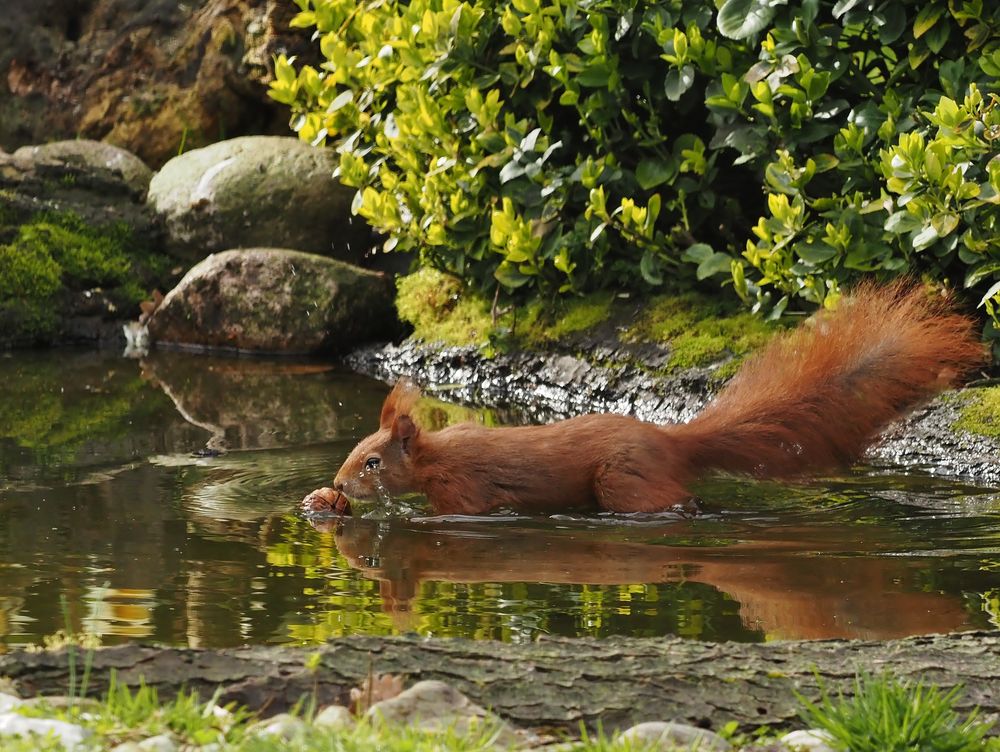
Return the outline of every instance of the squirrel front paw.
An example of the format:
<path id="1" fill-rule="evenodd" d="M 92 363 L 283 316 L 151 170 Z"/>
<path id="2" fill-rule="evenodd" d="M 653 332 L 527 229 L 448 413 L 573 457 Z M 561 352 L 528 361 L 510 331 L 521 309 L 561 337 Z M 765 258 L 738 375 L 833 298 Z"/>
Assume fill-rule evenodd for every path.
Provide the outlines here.
<path id="1" fill-rule="evenodd" d="M 333 513 L 341 515 L 351 515 L 350 503 L 346 496 L 332 488 L 324 487 L 315 490 L 305 496 L 301 503 L 303 510 L 308 513 Z"/>

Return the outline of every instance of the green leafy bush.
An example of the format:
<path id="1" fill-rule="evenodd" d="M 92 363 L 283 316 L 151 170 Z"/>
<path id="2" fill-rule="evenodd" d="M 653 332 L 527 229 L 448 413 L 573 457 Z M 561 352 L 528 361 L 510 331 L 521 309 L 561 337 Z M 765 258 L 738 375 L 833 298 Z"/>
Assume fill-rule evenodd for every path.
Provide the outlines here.
<path id="1" fill-rule="evenodd" d="M 385 247 L 417 251 L 424 262 L 459 276 L 485 290 L 575 292 L 684 283 L 713 277 L 731 283 L 747 304 L 776 315 L 797 301 L 831 305 L 844 282 L 865 273 L 892 275 L 906 269 L 970 286 L 995 316 L 1000 302 L 1000 259 L 995 240 L 997 129 L 993 95 L 1000 72 L 1000 5 L 974 0 L 724 0 L 718 10 L 712 0 L 513 0 L 501 3 L 449 0 L 296 0 L 301 10 L 293 24 L 313 28 L 326 62 L 318 69 L 279 57 L 270 96 L 293 107 L 293 126 L 307 142 L 335 144 L 340 153 L 340 180 L 358 188 L 354 209 L 388 237 Z"/>

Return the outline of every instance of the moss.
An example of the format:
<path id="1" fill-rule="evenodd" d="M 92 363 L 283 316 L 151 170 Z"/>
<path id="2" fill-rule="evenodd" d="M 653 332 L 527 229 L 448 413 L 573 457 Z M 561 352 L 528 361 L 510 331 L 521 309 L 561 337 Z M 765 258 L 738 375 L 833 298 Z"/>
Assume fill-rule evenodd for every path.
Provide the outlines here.
<path id="1" fill-rule="evenodd" d="M 548 308 L 538 302 L 528 307 L 517 327 L 519 335 L 531 344 L 540 344 L 558 341 L 570 335 L 590 330 L 611 318 L 614 295 L 608 292 L 602 292 L 578 298 L 557 301 Z"/>
<path id="2" fill-rule="evenodd" d="M 774 326 L 747 312 L 734 309 L 719 301 L 697 293 L 687 293 L 682 295 L 659 296 L 652 299 L 638 320 L 623 333 L 623 340 L 632 342 L 651 341 L 669 344 L 672 352 L 667 369 L 672 371 L 707 365 L 717 361 L 730 354 L 738 359 L 725 365 L 728 375 L 735 371 L 741 357 L 765 344 L 776 331 Z"/>
<path id="3" fill-rule="evenodd" d="M 398 280 L 396 306 L 400 318 L 414 326 L 414 337 L 427 342 L 439 342 L 450 345 L 485 345 L 495 328 L 487 301 L 464 290 L 460 281 L 452 276 L 426 268 Z"/>
<path id="4" fill-rule="evenodd" d="M 735 371 L 742 356 L 760 347 L 774 334 L 776 327 L 751 314 L 704 295 L 693 293 L 657 296 L 649 300 L 638 317 L 633 320 L 634 300 L 618 300 L 613 292 L 601 292 L 582 297 L 555 301 L 549 304 L 537 302 L 515 311 L 507 310 L 495 324 L 490 313 L 491 302 L 465 290 L 458 279 L 430 269 L 423 269 L 398 281 L 397 309 L 401 319 L 414 325 L 414 337 L 424 341 L 460 345 L 482 345 L 504 341 L 516 346 L 542 346 L 565 340 L 572 335 L 595 330 L 608 322 L 619 326 L 620 338 L 625 343 L 655 342 L 670 345 L 670 359 L 664 371 L 669 372 L 715 363 L 729 355 L 736 356 L 717 370 L 720 377 L 727 377 Z"/>
<path id="5" fill-rule="evenodd" d="M 136 246 L 131 228 L 121 221 L 92 227 L 74 213 L 41 212 L 19 225 L 9 243 L 0 246 L 0 319 L 5 325 L 0 343 L 46 341 L 56 331 L 62 290 L 76 291 L 103 287 L 118 306 L 130 307 L 144 298 L 146 290 L 140 281 L 161 275 L 168 268 L 169 260 L 166 256 Z"/>
<path id="6" fill-rule="evenodd" d="M 954 429 L 993 438 L 1000 438 L 1000 387 L 991 387 L 978 390 L 972 395 L 961 409 L 959 419 L 952 425 Z"/>

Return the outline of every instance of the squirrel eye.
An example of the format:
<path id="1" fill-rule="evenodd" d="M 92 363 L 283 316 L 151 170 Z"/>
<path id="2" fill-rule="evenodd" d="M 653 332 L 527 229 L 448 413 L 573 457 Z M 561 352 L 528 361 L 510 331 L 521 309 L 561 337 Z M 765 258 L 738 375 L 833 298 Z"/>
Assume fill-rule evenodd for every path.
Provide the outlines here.
<path id="1" fill-rule="evenodd" d="M 377 470 L 380 465 L 380 458 L 374 456 L 367 459 L 365 463 L 365 470 Z"/>

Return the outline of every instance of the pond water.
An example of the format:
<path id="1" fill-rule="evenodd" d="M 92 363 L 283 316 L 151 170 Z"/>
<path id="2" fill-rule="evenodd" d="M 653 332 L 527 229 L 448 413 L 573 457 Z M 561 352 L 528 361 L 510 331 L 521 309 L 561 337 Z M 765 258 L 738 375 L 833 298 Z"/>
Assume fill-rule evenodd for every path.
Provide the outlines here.
<path id="1" fill-rule="evenodd" d="M 0 641 L 7 645 L 37 643 L 64 627 L 97 634 L 106 645 L 134 639 L 195 646 L 277 643 L 307 644 L 342 635 L 402 633 L 525 641 L 541 636 L 674 635 L 711 640 L 845 637 L 880 638 L 1000 626 L 1000 491 L 886 467 L 862 468 L 845 477 L 794 486 L 720 478 L 699 487 L 707 512 L 697 519 L 576 514 L 553 517 L 434 518 L 419 504 L 358 507 L 343 523 L 309 521 L 297 511 L 301 496 L 328 481 L 358 438 L 373 430 L 388 386 L 317 363 L 224 359 L 161 352 L 139 361 L 88 351 L 0 354 Z M 468 418 L 498 423 L 498 416 L 427 400 L 420 407 L 422 420 L 435 425 Z"/>

